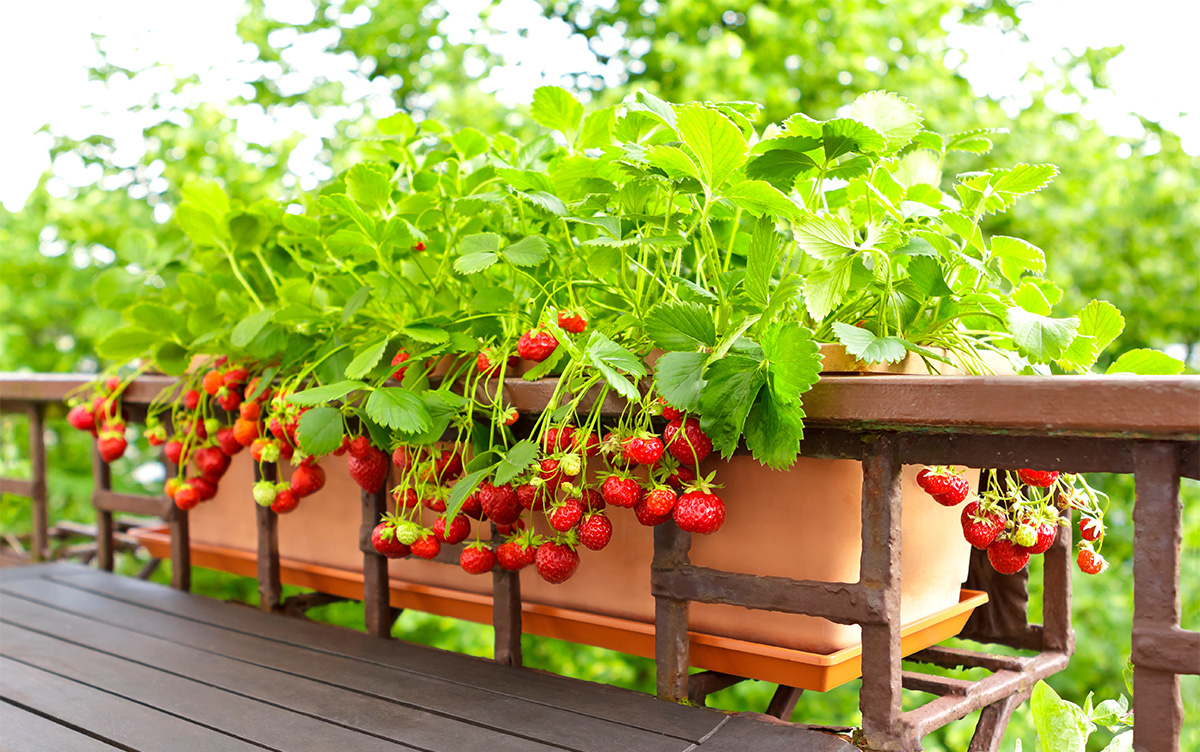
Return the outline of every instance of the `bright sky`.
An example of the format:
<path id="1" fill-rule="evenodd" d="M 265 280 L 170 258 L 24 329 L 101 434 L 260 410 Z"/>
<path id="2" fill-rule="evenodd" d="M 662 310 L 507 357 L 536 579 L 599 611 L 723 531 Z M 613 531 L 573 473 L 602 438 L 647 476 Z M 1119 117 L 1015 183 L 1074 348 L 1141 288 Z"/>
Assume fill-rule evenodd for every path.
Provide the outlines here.
<path id="1" fill-rule="evenodd" d="M 36 132 L 48 123 L 52 131 L 76 138 L 99 132 L 117 140 L 117 162 L 132 165 L 142 156 L 141 131 L 148 123 L 124 109 L 170 87 L 175 77 L 198 76 L 199 82 L 179 104 L 195 101 L 223 102 L 248 90 L 246 83 L 273 66 L 255 62 L 255 51 L 238 40 L 235 27 L 242 0 L 210 0 L 201 4 L 167 0 L 43 0 L 8 4 L 0 30 L 0 100 L 9 106 L 0 123 L 0 200 L 10 211 L 19 209 L 49 163 L 50 135 Z M 1067 48 L 1073 52 L 1121 44 L 1127 49 L 1109 65 L 1114 92 L 1090 103 L 1088 112 L 1114 134 L 1137 135 L 1140 126 L 1128 113 L 1137 112 L 1180 134 L 1189 153 L 1200 154 L 1200 88 L 1188 72 L 1198 70 L 1194 33 L 1200 26 L 1200 3 L 1195 0 L 1138 0 L 1135 13 L 1126 0 L 1033 0 L 1021 10 L 1028 43 L 1004 39 L 1000 31 L 950 24 L 951 57 L 981 94 L 1012 97 L 1014 107 L 1023 99 L 1021 76 L 1031 63 L 1046 67 Z M 617 63 L 606 69 L 595 64 L 582 38 L 569 38 L 563 25 L 540 18 L 535 0 L 504 0 L 492 13 L 490 47 L 506 61 L 484 84 L 510 105 L 528 102 L 536 86 L 558 82 L 555 70 L 585 70 L 614 83 L 622 73 Z M 298 132 L 308 136 L 289 162 L 306 189 L 328 176 L 317 160 L 321 137 L 331 134 L 336 120 L 361 114 L 360 104 L 313 117 L 299 107 L 272 117 L 254 105 L 233 112 L 241 137 L 269 141 Z M 286 54 L 302 71 L 280 84 L 301 92 L 316 75 L 347 83 L 347 101 L 362 101 L 378 115 L 394 109 L 384 81 L 367 86 L 349 72 L 351 61 L 324 51 L 332 36 L 292 46 Z M 104 35 L 112 63 L 141 72 L 105 86 L 87 78 L 86 66 L 97 61 L 91 35 Z M 489 0 L 453 0 L 445 28 L 453 43 L 478 30 L 478 14 Z M 98 178 L 71 155 L 61 156 L 53 168 L 60 179 L 51 188 L 87 185 Z M 313 18 L 309 0 L 267 0 L 270 15 L 300 24 Z M 1074 109 L 1079 104 L 1064 97 L 1057 106 Z M 356 25 L 365 19 L 351 16 L 343 22 Z"/>

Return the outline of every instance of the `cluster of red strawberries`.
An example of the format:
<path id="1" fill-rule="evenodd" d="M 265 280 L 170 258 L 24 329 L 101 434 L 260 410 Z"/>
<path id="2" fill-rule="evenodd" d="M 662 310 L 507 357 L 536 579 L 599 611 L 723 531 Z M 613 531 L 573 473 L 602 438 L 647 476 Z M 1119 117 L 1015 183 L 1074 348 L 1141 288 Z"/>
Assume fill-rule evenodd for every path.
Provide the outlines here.
<path id="1" fill-rule="evenodd" d="M 698 478 L 693 469 L 711 453 L 712 443 L 700 428 L 699 421 L 659 402 L 662 414 L 669 421 L 661 436 L 647 432 L 611 432 L 604 436 L 566 424 L 550 428 L 541 435 L 541 456 L 511 482 L 498 484 L 483 480 L 451 519 L 446 516 L 448 485 L 464 471 L 461 448 L 434 450 L 398 447 L 391 457 L 403 480 L 392 492 L 396 512 L 385 516 L 374 530 L 372 541 L 376 551 L 392 559 L 412 555 L 430 560 L 440 553 L 441 545 L 461 543 L 472 536 L 472 520 L 495 523 L 498 536 L 488 543 L 478 538 L 461 550 L 459 561 L 464 571 L 482 575 L 497 566 L 513 572 L 532 565 L 542 578 L 557 585 L 573 576 L 580 562 L 578 545 L 597 552 L 608 546 L 614 529 L 608 515 L 611 507 L 632 509 L 639 523 L 652 527 L 671 520 L 688 533 L 714 534 L 724 522 L 725 508 L 712 483 L 712 477 Z M 610 469 L 589 484 L 586 462 L 603 455 Z M 535 533 L 531 515 L 541 514 L 552 532 L 549 538 Z M 439 514 L 430 528 L 421 523 L 422 509 Z M 645 472 L 645 482 L 634 474 L 639 467 Z"/>
<path id="2" fill-rule="evenodd" d="M 112 375 L 95 385 L 94 394 L 89 398 L 77 398 L 69 401 L 68 423 L 74 428 L 91 433 L 96 439 L 97 451 L 104 462 L 111 463 L 123 456 L 127 448 L 126 425 L 120 403 L 125 384 L 118 376 Z"/>
<path id="3" fill-rule="evenodd" d="M 1006 484 L 991 483 L 963 508 L 960 519 L 965 539 L 977 548 L 987 551 L 990 564 L 1001 574 L 1013 574 L 1025 568 L 1033 555 L 1044 554 L 1054 543 L 1060 526 L 1068 524 L 1069 509 L 1079 509 L 1081 538 L 1076 561 L 1080 570 L 1088 574 L 1098 574 L 1108 567 L 1098 549 L 1104 536 L 1103 513 L 1098 495 L 1080 476 L 1061 474 L 1057 471 L 1022 469 L 1008 476 Z M 965 501 L 970 493 L 969 483 L 964 476 L 950 467 L 923 468 L 917 475 L 917 483 L 939 503 L 945 506 L 955 506 Z"/>

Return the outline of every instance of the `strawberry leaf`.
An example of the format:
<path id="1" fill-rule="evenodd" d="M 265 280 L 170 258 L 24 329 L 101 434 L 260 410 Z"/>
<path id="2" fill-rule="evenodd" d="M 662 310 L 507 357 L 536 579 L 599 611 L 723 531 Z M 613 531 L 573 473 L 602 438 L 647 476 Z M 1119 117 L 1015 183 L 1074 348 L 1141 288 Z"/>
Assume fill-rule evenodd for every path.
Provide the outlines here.
<path id="1" fill-rule="evenodd" d="M 657 392 L 671 404 L 682 410 L 693 411 L 699 407 L 699 397 L 705 382 L 702 376 L 707 357 L 704 353 L 679 352 L 670 352 L 661 356 L 655 364 L 656 386 Z"/>
<path id="2" fill-rule="evenodd" d="M 344 429 L 341 411 L 332 407 L 315 407 L 301 415 L 298 422 L 297 435 L 301 448 L 310 455 L 321 455 L 331 453 L 341 445 Z"/>
<path id="3" fill-rule="evenodd" d="M 1136 349 L 1125 353 L 1121 356 L 1107 369 L 1106 374 L 1112 374 L 1125 373 L 1139 375 L 1179 375 L 1183 370 L 1184 366 L 1183 362 L 1156 350 L 1146 349 Z"/>
<path id="4" fill-rule="evenodd" d="M 406 389 L 397 387 L 388 387 L 374 390 L 366 402 L 365 409 L 368 416 L 382 426 L 409 433 L 414 433 L 429 430 L 432 426 L 432 419 L 426 406 L 419 396 Z"/>
<path id="5" fill-rule="evenodd" d="M 676 118 L 676 130 L 695 158 L 700 173 L 698 177 L 711 191 L 716 191 L 745 160 L 747 141 L 741 132 L 727 117 L 715 110 L 700 104 L 691 104 L 675 108 Z"/>
<path id="6" fill-rule="evenodd" d="M 568 134 L 578 128 L 584 112 L 583 106 L 565 89 L 555 86 L 543 86 L 535 90 L 531 110 L 531 115 L 535 121 L 547 128 Z"/>
<path id="7" fill-rule="evenodd" d="M 451 489 L 446 501 L 447 510 L 444 514 L 447 519 L 453 519 L 460 511 L 466 499 L 479 485 L 493 468 L 490 466 L 466 475 L 456 482 Z"/>
<path id="8" fill-rule="evenodd" d="M 1018 306 L 1010 306 L 1006 312 L 1008 329 L 1020 353 L 1036 363 L 1046 363 L 1061 356 L 1075 336 L 1079 326 L 1079 320 L 1075 318 L 1056 319 L 1030 312 Z"/>
<path id="9" fill-rule="evenodd" d="M 752 357 L 741 355 L 729 355 L 709 365 L 705 374 L 706 382 L 700 394 L 701 427 L 712 440 L 714 448 L 725 458 L 729 458 L 737 448 L 747 416 L 753 405 L 760 389 L 765 382 L 765 372 L 760 361 Z"/>
<path id="10" fill-rule="evenodd" d="M 495 484 L 500 485 L 506 484 L 531 466 L 539 452 L 537 444 L 530 440 L 524 440 L 511 447 L 496 468 Z"/>
<path id="11" fill-rule="evenodd" d="M 746 271 L 743 284 L 748 298 L 762 309 L 767 308 L 771 279 L 779 265 L 780 236 L 775 230 L 773 221 L 769 218 L 760 218 L 755 225 L 750 244 L 746 264 Z"/>
<path id="12" fill-rule="evenodd" d="M 274 314 L 273 309 L 264 309 L 250 314 L 243 318 L 233 330 L 231 336 L 231 342 L 235 347 L 244 348 L 254 340 Z"/>
<path id="13" fill-rule="evenodd" d="M 517 266 L 525 267 L 538 265 L 547 257 L 549 250 L 545 239 L 540 236 L 529 236 L 504 248 L 501 254 L 507 262 Z"/>
<path id="14" fill-rule="evenodd" d="M 333 401 L 342 399 L 356 389 L 363 389 L 368 386 L 360 381 L 346 380 L 335 383 L 304 390 L 288 395 L 287 401 L 293 404 L 304 406 L 321 405 Z"/>
<path id="15" fill-rule="evenodd" d="M 770 385 L 774 400 L 782 404 L 798 402 L 801 394 L 810 390 L 820 377 L 822 357 L 812 331 L 801 325 L 789 322 L 774 322 L 761 337 L 761 345 L 770 378 Z"/>
<path id="16" fill-rule="evenodd" d="M 891 363 L 903 361 L 907 354 L 907 348 L 904 341 L 896 337 L 878 337 L 868 330 L 840 322 L 834 322 L 833 329 L 839 341 L 845 346 L 847 351 L 862 361 L 872 363 L 884 362 Z"/>
<path id="17" fill-rule="evenodd" d="M 359 379 L 369 373 L 381 360 L 389 342 L 388 338 L 384 338 L 374 343 L 367 345 L 357 352 L 355 357 L 345 369 L 345 376 L 349 379 Z"/>
<path id="18" fill-rule="evenodd" d="M 622 396 L 629 400 L 638 401 L 641 396 L 636 385 L 618 371 L 629 374 L 638 379 L 646 375 L 645 366 L 634 354 L 623 348 L 598 331 L 593 331 L 588 342 L 584 355 L 604 376 L 607 383 Z"/>
<path id="19" fill-rule="evenodd" d="M 647 333 L 657 346 L 665 350 L 695 350 L 701 347 L 714 347 L 717 341 L 713 316 L 707 308 L 696 303 L 678 302 L 665 302 L 655 305 L 647 315 L 645 325 Z"/>
<path id="20" fill-rule="evenodd" d="M 780 401 L 773 395 L 771 390 L 764 389 L 759 392 L 745 423 L 745 442 L 754 459 L 770 468 L 782 470 L 793 464 L 799 452 L 799 444 L 803 436 L 803 419 L 805 414 L 798 400 L 788 403 Z"/>

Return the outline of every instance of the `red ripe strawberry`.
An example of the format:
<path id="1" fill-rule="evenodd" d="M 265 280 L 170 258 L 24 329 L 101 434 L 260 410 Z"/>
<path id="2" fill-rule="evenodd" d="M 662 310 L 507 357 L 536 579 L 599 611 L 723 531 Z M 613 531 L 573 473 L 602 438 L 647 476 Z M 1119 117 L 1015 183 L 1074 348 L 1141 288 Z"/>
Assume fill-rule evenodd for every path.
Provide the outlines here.
<path id="1" fill-rule="evenodd" d="M 184 433 L 192 433 L 197 441 L 203 441 L 207 439 L 208 433 L 206 422 L 199 419 L 197 419 L 189 426 L 184 426 Z"/>
<path id="2" fill-rule="evenodd" d="M 1024 550 L 1031 555 L 1037 555 L 1044 554 L 1053 544 L 1057 536 L 1058 526 L 1054 523 L 1050 521 L 1043 521 L 1035 525 L 1031 521 L 1027 524 L 1033 525 L 1037 536 L 1036 541 L 1033 545 L 1024 547 Z"/>
<path id="3" fill-rule="evenodd" d="M 488 350 L 480 352 L 477 356 L 476 364 L 477 370 L 481 373 L 486 373 L 492 370 L 494 367 Z"/>
<path id="4" fill-rule="evenodd" d="M 245 382 L 249 375 L 248 369 L 237 367 L 226 371 L 223 376 L 223 382 L 226 387 L 234 387 L 239 386 Z"/>
<path id="5" fill-rule="evenodd" d="M 160 446 L 164 444 L 166 440 L 165 430 L 160 426 L 156 426 L 156 427 L 148 429 L 145 434 L 148 444 L 152 446 Z"/>
<path id="6" fill-rule="evenodd" d="M 612 523 L 603 513 L 591 513 L 584 517 L 579 527 L 578 536 L 580 543 L 590 550 L 599 551 L 606 547 L 611 540 L 612 532 Z"/>
<path id="7" fill-rule="evenodd" d="M 725 516 L 725 507 L 722 501 L 717 495 L 700 490 L 693 490 L 680 495 L 673 511 L 673 518 L 680 529 L 690 533 L 707 534 L 715 533 L 722 526 Z"/>
<path id="8" fill-rule="evenodd" d="M 579 555 L 570 546 L 550 541 L 545 543 L 538 547 L 535 560 L 536 571 L 544 580 L 552 584 L 560 584 L 570 578 L 577 569 L 579 562 Z"/>
<path id="9" fill-rule="evenodd" d="M 518 519 L 523 509 L 515 491 L 510 484 L 496 486 L 484 480 L 480 485 L 476 493 L 479 499 L 483 513 L 493 522 L 498 525 L 510 525 Z"/>
<path id="10" fill-rule="evenodd" d="M 583 447 L 584 455 L 589 458 L 595 457 L 601 452 L 601 441 L 598 435 L 594 433 L 589 433 L 583 443 Z"/>
<path id="11" fill-rule="evenodd" d="M 100 456 L 104 462 L 111 463 L 123 456 L 128 445 L 123 432 L 107 427 L 100 431 L 97 446 Z"/>
<path id="12" fill-rule="evenodd" d="M 557 490 L 565 479 L 564 475 L 559 466 L 559 461 L 554 459 L 542 459 L 539 464 L 540 469 L 537 476 L 545 482 L 545 488 L 552 493 Z"/>
<path id="13" fill-rule="evenodd" d="M 628 476 L 610 475 L 601 483 L 601 493 L 604 500 L 608 505 L 625 508 L 632 508 L 642 499 L 643 490 L 638 481 Z"/>
<path id="14" fill-rule="evenodd" d="M 177 465 L 181 462 L 184 445 L 180 440 L 170 440 L 164 446 L 164 453 L 166 458 L 169 463 Z"/>
<path id="15" fill-rule="evenodd" d="M 324 486 L 326 479 L 326 472 L 321 466 L 313 464 L 303 464 L 296 468 L 291 477 L 290 489 L 297 498 L 304 498 L 317 492 Z"/>
<path id="16" fill-rule="evenodd" d="M 1087 574 L 1093 575 L 1098 574 L 1106 570 L 1109 565 L 1103 556 L 1089 547 L 1079 549 L 1077 557 L 1077 564 L 1081 571 Z"/>
<path id="17" fill-rule="evenodd" d="M 696 475 L 693 470 L 685 466 L 678 466 L 671 470 L 666 479 L 667 484 L 677 489 L 696 481 Z"/>
<path id="18" fill-rule="evenodd" d="M 239 418 L 234 423 L 232 430 L 234 440 L 239 444 L 243 446 L 250 446 L 259 436 L 259 423 L 253 420 L 243 418 Z"/>
<path id="19" fill-rule="evenodd" d="M 410 357 L 406 351 L 402 350 L 395 354 L 391 362 L 392 366 L 398 366 L 391 377 L 398 380 L 403 380 L 407 367 L 403 365 Z"/>
<path id="20" fill-rule="evenodd" d="M 191 455 L 193 464 L 203 477 L 215 482 L 219 480 L 229 468 L 230 458 L 217 447 L 211 446 L 199 449 Z"/>
<path id="21" fill-rule="evenodd" d="M 410 552 L 410 548 L 397 539 L 394 525 L 388 522 L 381 522 L 373 529 L 371 541 L 373 548 L 380 554 L 390 559 L 406 557 Z M 436 556 L 436 549 L 432 556 Z"/>
<path id="22" fill-rule="evenodd" d="M 236 438 L 233 427 L 228 426 L 219 430 L 216 435 L 218 446 L 222 452 L 228 456 L 232 457 L 245 448 Z"/>
<path id="23" fill-rule="evenodd" d="M 410 452 L 407 446 L 399 446 L 392 453 L 392 464 L 402 472 L 405 472 L 411 468 L 415 460 L 415 452 Z"/>
<path id="24" fill-rule="evenodd" d="M 582 501 L 578 498 L 571 497 L 564 500 L 554 507 L 549 516 L 549 523 L 556 531 L 565 532 L 579 523 L 584 511 Z"/>
<path id="25" fill-rule="evenodd" d="M 665 517 L 671 515 L 676 505 L 678 496 L 675 491 L 665 486 L 656 486 L 646 491 L 643 500 L 649 514 L 658 517 Z"/>
<path id="26" fill-rule="evenodd" d="M 645 526 L 656 526 L 662 524 L 671 519 L 671 515 L 656 515 L 653 511 L 642 498 L 633 508 L 635 516 L 639 523 Z"/>
<path id="27" fill-rule="evenodd" d="M 680 416 L 670 421 L 664 430 L 663 439 L 667 451 L 681 463 L 693 466 L 703 461 L 709 454 L 712 448 L 711 439 L 701 430 L 699 421 L 693 417 L 684 417 Z"/>
<path id="28" fill-rule="evenodd" d="M 547 494 L 544 489 L 545 488 L 526 483 L 517 488 L 517 495 L 518 501 L 523 508 L 534 511 L 543 511 L 545 508 Z"/>
<path id="29" fill-rule="evenodd" d="M 1019 469 L 1018 476 L 1021 481 L 1027 485 L 1035 487 L 1046 488 L 1054 485 L 1057 480 L 1059 475 L 1059 471 L 1041 471 L 1029 469 Z"/>
<path id="30" fill-rule="evenodd" d="M 585 511 L 594 512 L 602 510 L 607 506 L 600 492 L 594 489 L 589 488 L 583 490 L 581 497 Z"/>
<path id="31" fill-rule="evenodd" d="M 91 406 L 87 404 L 82 404 L 74 407 L 69 411 L 67 418 L 71 426 L 79 430 L 91 432 L 95 430 L 96 426 L 95 414 Z"/>
<path id="32" fill-rule="evenodd" d="M 536 556 L 536 549 L 515 539 L 500 544 L 496 549 L 496 555 L 497 561 L 502 568 L 509 571 L 518 571 L 529 565 Z"/>
<path id="33" fill-rule="evenodd" d="M 105 390 L 109 393 L 115 392 L 121 386 L 121 381 L 119 377 L 112 375 L 105 380 Z"/>
<path id="34" fill-rule="evenodd" d="M 369 445 L 367 451 L 361 456 L 354 455 L 352 442 L 351 455 L 347 457 L 347 469 L 351 477 L 361 488 L 369 493 L 375 493 L 382 489 L 387 476 L 389 463 L 386 455 L 381 451 Z"/>
<path id="35" fill-rule="evenodd" d="M 228 364 L 229 359 L 227 355 L 220 355 L 215 359 L 215 364 L 218 368 L 222 368 Z"/>
<path id="36" fill-rule="evenodd" d="M 413 488 L 403 488 L 397 487 L 393 492 L 393 498 L 396 509 L 412 509 L 418 507 L 420 503 L 417 493 Z"/>
<path id="37" fill-rule="evenodd" d="M 557 339 L 551 333 L 531 330 L 522 334 L 518 340 L 517 349 L 518 356 L 526 360 L 537 362 L 542 362 L 554 352 L 558 345 Z"/>
<path id="38" fill-rule="evenodd" d="M 1000 538 L 987 547 L 988 559 L 995 570 L 1002 574 L 1013 574 L 1024 568 L 1029 562 L 1030 554 L 1023 548 L 1008 538 Z"/>
<path id="39" fill-rule="evenodd" d="M 489 572 L 494 568 L 497 558 L 492 549 L 483 543 L 477 543 L 466 547 L 460 552 L 460 565 L 463 570 L 471 574 L 484 574 Z"/>
<path id="40" fill-rule="evenodd" d="M 439 493 L 426 496 L 421 500 L 424 507 L 432 511 L 440 513 L 445 512 L 447 508 L 445 496 Z"/>
<path id="41" fill-rule="evenodd" d="M 525 522 L 521 519 L 517 519 L 514 523 L 507 525 L 496 525 L 497 533 L 503 536 L 512 535 L 525 529 Z"/>
<path id="42" fill-rule="evenodd" d="M 173 477 L 166 480 L 164 484 L 164 495 L 173 499 L 181 484 L 181 482 L 177 477 Z"/>
<path id="43" fill-rule="evenodd" d="M 1091 517 L 1083 516 L 1079 522 L 1079 527 L 1082 539 L 1090 542 L 1098 540 L 1104 536 L 1105 532 L 1102 522 L 1098 519 Z"/>
<path id="44" fill-rule="evenodd" d="M 544 434 L 542 443 L 543 449 L 546 453 L 552 453 L 573 450 L 576 448 L 576 440 L 574 427 L 567 425 L 559 428 L 551 428 Z"/>
<path id="45" fill-rule="evenodd" d="M 277 440 L 284 441 L 287 437 L 287 430 L 285 425 L 278 415 L 273 415 L 267 423 L 270 432 Z"/>
<path id="46" fill-rule="evenodd" d="M 270 505 L 271 510 L 278 514 L 286 514 L 291 512 L 296 509 L 299 503 L 300 497 L 290 489 L 283 489 L 277 493 L 275 500 Z"/>
<path id="47" fill-rule="evenodd" d="M 965 539 L 977 549 L 987 549 L 1005 528 L 1005 516 L 996 511 L 984 512 L 978 502 L 971 502 L 964 507 L 960 518 Z"/>
<path id="48" fill-rule="evenodd" d="M 193 486 L 198 493 L 201 501 L 206 501 L 214 498 L 217 493 L 218 488 L 217 483 L 202 476 L 187 478 L 187 483 Z"/>
<path id="49" fill-rule="evenodd" d="M 668 404 L 664 397 L 658 396 L 657 401 L 661 409 L 662 417 L 670 421 L 672 421 L 682 416 L 683 412 Z"/>
<path id="50" fill-rule="evenodd" d="M 192 484 L 186 482 L 179 485 L 173 498 L 176 505 L 180 510 L 187 511 L 196 507 L 201 501 L 199 493 Z"/>
<path id="51" fill-rule="evenodd" d="M 919 486 L 933 497 L 955 491 L 955 479 L 960 477 L 957 472 L 949 468 L 939 467 L 923 468 L 917 475 L 916 479 Z"/>
<path id="52" fill-rule="evenodd" d="M 502 421 L 505 426 L 513 426 L 519 418 L 519 414 L 515 408 L 509 407 L 503 414 Z"/>
<path id="53" fill-rule="evenodd" d="M 471 526 L 467 517 L 462 514 L 458 514 L 447 524 L 445 516 L 439 516 L 435 521 L 433 527 L 433 533 L 440 541 L 450 544 L 457 544 L 470 536 Z"/>
<path id="54" fill-rule="evenodd" d="M 216 370 L 211 370 L 205 374 L 202 380 L 202 386 L 205 392 L 214 397 L 224 384 L 224 379 L 221 373 Z"/>
<path id="55" fill-rule="evenodd" d="M 441 543 L 432 533 L 425 533 L 410 545 L 412 553 L 420 558 L 427 559 L 433 559 L 440 553 Z"/>
<path id="56" fill-rule="evenodd" d="M 949 489 L 942 493 L 933 494 L 933 498 L 939 505 L 950 507 L 955 506 L 965 500 L 969 494 L 970 488 L 968 480 L 962 476 L 955 475 L 950 478 L 948 483 Z"/>
<path id="57" fill-rule="evenodd" d="M 257 421 L 261 416 L 261 404 L 256 401 L 248 401 L 241 404 L 239 408 L 239 417 L 251 421 Z"/>
<path id="58" fill-rule="evenodd" d="M 227 411 L 231 412 L 239 408 L 242 399 L 240 394 L 236 391 L 230 388 L 224 388 L 217 394 L 217 401 L 221 408 Z"/>
<path id="59" fill-rule="evenodd" d="M 342 440 L 338 448 L 331 452 L 333 456 L 341 457 L 346 453 L 350 444 L 350 437 L 343 435 Z"/>
<path id="60" fill-rule="evenodd" d="M 196 410 L 202 397 L 199 391 L 193 389 L 185 392 L 183 396 L 183 404 L 187 410 Z"/>
<path id="61" fill-rule="evenodd" d="M 662 441 L 656 437 L 644 436 L 646 437 L 632 437 L 625 440 L 622 445 L 623 456 L 629 462 L 649 466 L 655 464 L 662 456 L 664 449 Z"/>
<path id="62" fill-rule="evenodd" d="M 434 461 L 434 476 L 441 483 L 458 478 L 462 474 L 463 468 L 462 456 L 458 451 L 448 449 L 442 451 L 441 455 Z"/>
<path id="63" fill-rule="evenodd" d="M 481 520 L 483 516 L 482 507 L 477 494 L 472 493 L 465 498 L 461 507 L 461 512 L 469 517 L 477 520 Z"/>
<path id="64" fill-rule="evenodd" d="M 359 458 L 364 458 L 372 448 L 369 438 L 363 434 L 352 439 L 349 444 L 348 449 L 351 456 Z"/>
<path id="65" fill-rule="evenodd" d="M 559 311 L 557 317 L 558 325 L 564 330 L 570 333 L 578 334 L 586 330 L 587 326 L 587 321 L 578 310 L 574 311 Z"/>

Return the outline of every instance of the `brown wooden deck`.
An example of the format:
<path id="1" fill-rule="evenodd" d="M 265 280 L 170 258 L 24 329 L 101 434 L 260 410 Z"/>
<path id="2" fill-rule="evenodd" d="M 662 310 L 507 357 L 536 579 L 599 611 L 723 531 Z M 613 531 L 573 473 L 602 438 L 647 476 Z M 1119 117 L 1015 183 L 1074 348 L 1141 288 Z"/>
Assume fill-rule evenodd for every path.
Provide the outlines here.
<path id="1" fill-rule="evenodd" d="M 853 752 L 853 747 L 833 735 L 661 701 L 642 694 L 395 641 L 383 641 L 355 631 L 271 614 L 69 564 L 46 564 L 0 570 L 0 748 L 25 751 L 42 749 L 97 750 L 342 750 L 519 751 L 553 750 L 657 752 L 696 750 L 700 752 Z"/>

